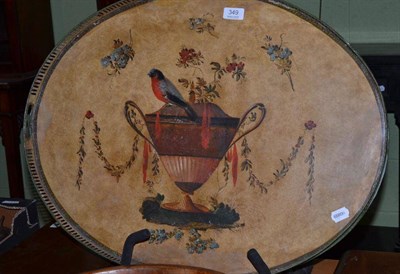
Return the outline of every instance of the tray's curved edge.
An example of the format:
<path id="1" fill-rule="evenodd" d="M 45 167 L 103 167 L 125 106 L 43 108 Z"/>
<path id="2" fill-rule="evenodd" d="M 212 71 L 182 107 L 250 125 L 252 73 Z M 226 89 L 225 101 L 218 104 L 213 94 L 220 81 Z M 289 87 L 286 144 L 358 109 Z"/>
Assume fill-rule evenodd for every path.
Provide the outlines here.
<path id="1" fill-rule="evenodd" d="M 315 258 L 331 248 L 346 236 L 357 224 L 365 214 L 376 196 L 383 179 L 387 164 L 388 157 L 387 154 L 389 138 L 388 133 L 388 127 L 386 110 L 381 92 L 380 93 L 379 87 L 371 71 L 365 62 L 356 50 L 336 31 L 331 27 L 319 19 L 296 6 L 279 0 L 261 0 L 261 1 L 272 4 L 285 10 L 290 12 L 312 24 L 327 35 L 346 51 L 350 57 L 354 60 L 367 79 L 374 94 L 376 103 L 379 110 L 382 125 L 381 129 L 382 137 L 383 135 L 381 146 L 382 148 L 376 175 L 369 197 L 366 198 L 365 202 L 361 207 L 360 211 L 356 213 L 352 220 L 337 234 L 333 238 L 323 245 L 312 251 L 300 257 L 286 263 L 276 266 L 271 269 L 271 273 L 278 273 L 284 271 L 302 263 L 305 263 Z"/>
<path id="2" fill-rule="evenodd" d="M 87 233 L 73 220 L 56 199 L 50 188 L 40 163 L 40 155 L 37 146 L 33 145 L 38 142 L 36 134 L 38 110 L 40 105 L 44 90 L 51 75 L 57 65 L 67 51 L 82 37 L 88 32 L 102 22 L 115 15 L 131 8 L 137 6 L 153 1 L 154 0 L 122 0 L 103 9 L 97 12 L 78 25 L 63 39 L 59 42 L 45 60 L 38 72 L 32 84 L 27 101 L 24 113 L 23 138 L 26 159 L 29 171 L 35 187 L 48 210 L 52 216 L 60 225 L 69 234 L 76 240 L 91 250 L 111 261 L 119 263 L 121 255 L 98 241 Z M 136 260 L 131 263 L 139 263 Z"/>

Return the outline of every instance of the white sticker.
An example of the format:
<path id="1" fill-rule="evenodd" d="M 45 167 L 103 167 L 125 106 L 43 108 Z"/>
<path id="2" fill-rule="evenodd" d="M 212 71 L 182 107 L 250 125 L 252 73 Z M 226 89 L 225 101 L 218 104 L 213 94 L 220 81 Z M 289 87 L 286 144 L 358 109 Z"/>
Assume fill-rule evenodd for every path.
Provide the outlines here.
<path id="1" fill-rule="evenodd" d="M 336 223 L 337 223 L 348 218 L 349 216 L 349 211 L 346 207 L 342 207 L 342 208 L 336 210 L 331 213 L 331 219 Z"/>
<path id="2" fill-rule="evenodd" d="M 223 18 L 229 20 L 244 20 L 244 12 L 245 12 L 243 8 L 237 8 L 225 7 L 224 9 Z"/>

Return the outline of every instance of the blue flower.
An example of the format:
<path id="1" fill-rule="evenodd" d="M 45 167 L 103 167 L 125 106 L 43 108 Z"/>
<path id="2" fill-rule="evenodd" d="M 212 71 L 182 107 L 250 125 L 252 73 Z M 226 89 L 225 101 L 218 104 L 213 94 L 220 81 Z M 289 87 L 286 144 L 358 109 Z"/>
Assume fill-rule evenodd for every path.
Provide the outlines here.
<path id="1" fill-rule="evenodd" d="M 127 55 L 131 53 L 132 52 L 132 48 L 128 45 L 124 45 L 123 47 L 122 45 L 122 50 L 125 55 Z"/>
<path id="2" fill-rule="evenodd" d="M 101 59 L 101 64 L 103 68 L 104 66 L 104 68 L 110 65 L 111 64 L 111 60 L 110 56 L 107 56 Z"/>
<path id="3" fill-rule="evenodd" d="M 216 243 L 214 239 L 209 245 L 210 249 L 214 249 L 219 248 L 219 244 L 217 242 Z"/>
<path id="4" fill-rule="evenodd" d="M 176 240 L 180 240 L 182 238 L 183 234 L 183 232 L 181 231 L 177 231 L 179 232 L 176 232 L 175 236 L 174 236 Z"/>
<path id="5" fill-rule="evenodd" d="M 117 61 L 121 58 L 122 57 L 120 56 L 124 54 L 122 49 L 120 48 L 115 49 L 113 52 L 112 52 L 110 56 L 112 61 Z"/>
<path id="6" fill-rule="evenodd" d="M 120 68 L 125 68 L 129 60 L 129 57 L 127 55 L 123 55 L 119 58 L 121 59 L 118 59 L 117 64 L 119 67 Z"/>
<path id="7" fill-rule="evenodd" d="M 267 50 L 267 54 L 269 55 L 273 54 L 280 49 L 279 48 L 277 45 L 270 45 Z"/>
<path id="8" fill-rule="evenodd" d="M 194 247 L 191 246 L 187 248 L 187 250 L 189 254 L 193 254 L 195 252 Z"/>
<path id="9" fill-rule="evenodd" d="M 196 253 L 201 254 L 203 253 L 204 249 L 203 247 L 199 247 L 197 248 L 196 249 Z"/>
<path id="10" fill-rule="evenodd" d="M 189 229 L 191 230 L 189 231 L 191 235 L 197 238 L 199 238 L 201 236 L 197 231 L 196 229 L 192 228 L 193 229 Z"/>
<path id="11" fill-rule="evenodd" d="M 291 54 L 292 56 L 292 52 L 287 48 L 284 48 L 282 52 L 280 53 L 280 57 L 281 59 L 285 59 L 289 57 Z"/>

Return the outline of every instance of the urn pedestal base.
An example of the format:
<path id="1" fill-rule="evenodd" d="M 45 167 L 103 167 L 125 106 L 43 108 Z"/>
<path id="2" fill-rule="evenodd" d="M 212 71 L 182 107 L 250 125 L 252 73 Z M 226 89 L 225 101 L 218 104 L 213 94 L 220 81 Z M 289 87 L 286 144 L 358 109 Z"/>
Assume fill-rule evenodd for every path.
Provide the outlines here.
<path id="1" fill-rule="evenodd" d="M 160 206 L 163 208 L 169 210 L 178 212 L 199 213 L 210 213 L 211 211 L 206 207 L 202 205 L 193 203 L 193 202 L 188 194 L 184 194 L 183 198 L 181 201 L 169 203 L 165 203 Z"/>

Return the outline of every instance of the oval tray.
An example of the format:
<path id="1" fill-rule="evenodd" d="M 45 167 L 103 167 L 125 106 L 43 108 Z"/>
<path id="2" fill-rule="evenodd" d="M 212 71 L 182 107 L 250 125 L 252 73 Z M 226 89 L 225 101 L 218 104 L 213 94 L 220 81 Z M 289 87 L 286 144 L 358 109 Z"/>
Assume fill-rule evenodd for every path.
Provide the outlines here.
<path id="1" fill-rule="evenodd" d="M 362 59 L 331 29 L 316 19 L 291 6 L 275 1 L 133 1 L 125 0 L 100 11 L 73 30 L 51 53 L 37 75 L 28 99 L 25 115 L 25 145 L 31 174 L 44 202 L 61 226 L 84 245 L 110 260 L 119 261 L 124 241 L 129 234 L 143 228 L 151 229 L 151 241 L 135 248 L 133 263 L 182 264 L 230 273 L 247 273 L 255 270 L 245 257 L 248 250 L 255 247 L 274 272 L 285 270 L 319 255 L 348 233 L 367 209 L 379 188 L 386 162 L 387 127 L 384 107 L 376 82 Z M 162 75 L 169 80 L 169 96 L 163 97 L 157 94 Z"/>

